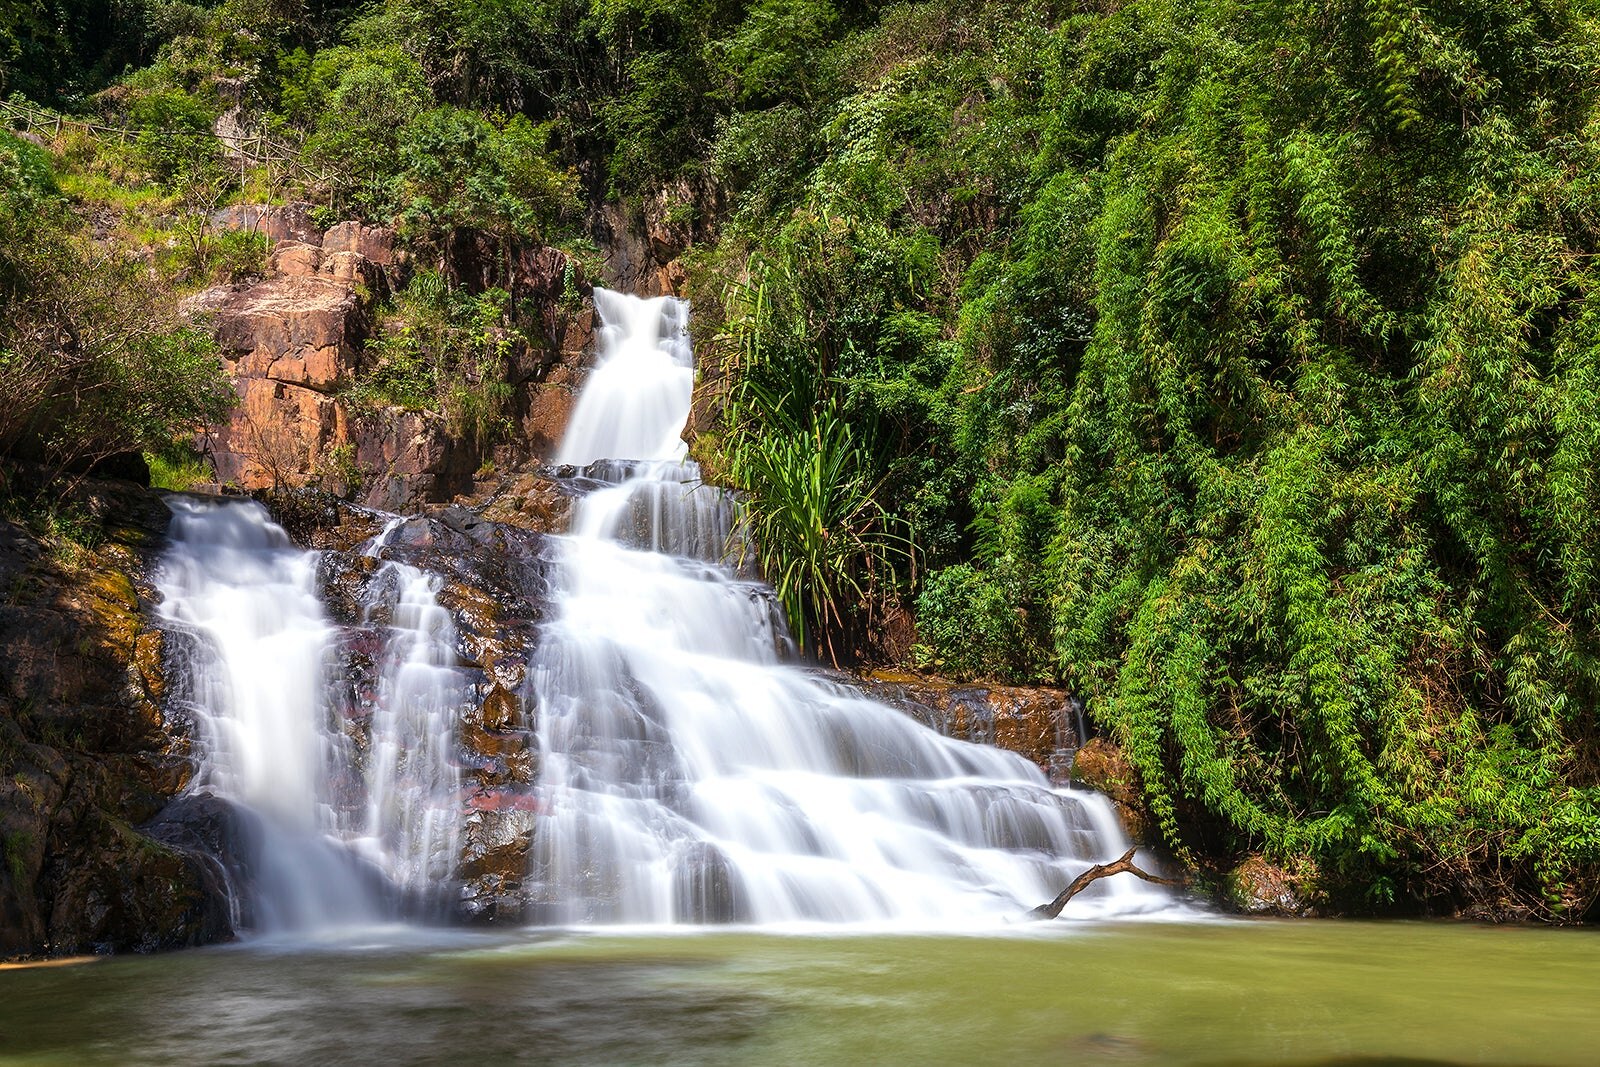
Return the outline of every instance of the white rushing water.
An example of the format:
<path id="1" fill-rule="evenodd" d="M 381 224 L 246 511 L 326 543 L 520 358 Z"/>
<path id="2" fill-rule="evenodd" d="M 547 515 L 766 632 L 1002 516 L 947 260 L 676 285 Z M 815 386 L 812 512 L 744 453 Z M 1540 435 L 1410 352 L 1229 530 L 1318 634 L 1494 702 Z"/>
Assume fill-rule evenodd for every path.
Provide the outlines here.
<path id="1" fill-rule="evenodd" d="M 429 912 L 442 913 L 460 847 L 459 769 L 455 760 L 455 725 L 468 705 L 470 694 L 465 677 L 455 666 L 455 631 L 449 612 L 436 600 L 442 579 L 405 563 L 385 562 L 369 589 L 366 613 L 389 612 L 390 634 L 378 679 L 365 779 L 368 797 L 363 845 L 394 886 Z M 380 546 L 389 529 L 375 541 Z"/>
<path id="2" fill-rule="evenodd" d="M 561 451 L 564 462 L 591 463 L 587 476 L 612 483 L 579 501 L 557 567 L 556 621 L 546 629 L 531 682 L 543 762 L 532 872 L 544 922 L 658 923 L 713 921 L 969 925 L 1013 917 L 1051 898 L 1090 863 L 1112 859 L 1127 846 L 1107 802 L 1094 794 L 1051 790 L 1039 769 L 1016 754 L 947 739 L 855 690 L 783 660 L 788 641 L 767 586 L 739 578 L 724 564 L 733 511 L 724 493 L 700 483 L 679 439 L 689 411 L 692 362 L 685 333 L 687 305 L 669 298 L 645 300 L 596 290 L 603 323 L 600 357 Z M 1128 911 L 1160 905 L 1165 896 L 1138 881 L 1104 880 L 1074 910 Z"/>
<path id="3" fill-rule="evenodd" d="M 262 930 L 304 930 L 373 922 L 391 916 L 398 905 L 437 912 L 457 859 L 460 815 L 452 730 L 468 694 L 465 681 L 453 665 L 453 630 L 448 613 L 435 600 L 439 580 L 403 563 L 383 563 L 369 585 L 366 612 L 386 616 L 365 751 L 346 733 L 334 695 L 341 690 L 336 653 L 338 632 L 316 596 L 317 554 L 297 550 L 259 504 L 173 498 L 172 546 L 160 570 L 161 611 L 172 628 L 193 634 L 179 682 L 197 727 L 193 792 L 210 792 L 253 814 L 247 860 L 253 874 L 252 927 Z"/>
<path id="4" fill-rule="evenodd" d="M 316 556 L 294 549 L 285 533 L 257 503 L 212 503 L 174 497 L 170 547 L 157 580 L 163 594 L 161 611 L 170 624 L 195 635 L 179 682 L 196 721 L 196 773 L 190 791 L 212 793 L 259 816 L 247 860 L 254 869 L 253 926 L 262 930 L 306 929 L 375 921 L 386 909 L 377 883 L 342 845 L 338 791 L 354 756 L 327 702 L 331 624 L 315 592 Z"/>
<path id="5" fill-rule="evenodd" d="M 598 343 L 604 356 L 588 377 L 554 461 L 559 464 L 585 465 L 606 459 L 681 459 L 688 449 L 680 437 L 689 411 L 693 385 L 693 365 L 687 329 L 687 304 L 670 298 L 643 299 L 596 288 L 593 299 L 601 324 Z"/>
<path id="6" fill-rule="evenodd" d="M 948 739 L 826 674 L 800 665 L 769 587 L 730 566 L 740 532 L 735 503 L 683 459 L 693 373 L 685 303 L 596 291 L 601 350 L 558 457 L 583 469 L 569 534 L 553 539 L 553 602 L 532 656 L 524 702 L 536 715 L 539 762 L 526 892 L 533 922 L 657 924 L 714 922 L 892 924 L 944 929 L 1007 922 L 1051 898 L 1088 864 L 1116 857 L 1127 846 L 1107 801 L 1091 793 L 1051 790 L 1040 770 L 1016 754 Z M 468 817 L 456 730 L 475 705 L 477 676 L 456 663 L 456 628 L 439 598 L 442 578 L 387 556 L 400 518 L 365 546 L 351 571 L 365 582 L 358 625 L 337 627 L 316 594 L 319 554 L 297 550 L 259 504 L 173 497 L 172 543 L 158 576 L 166 625 L 175 635 L 174 689 L 196 720 L 194 793 L 213 793 L 249 813 L 250 922 L 256 930 L 305 930 L 452 913 Z M 1075 915 L 1146 911 L 1165 905 L 1165 894 L 1131 878 L 1100 881 L 1071 906 Z"/>

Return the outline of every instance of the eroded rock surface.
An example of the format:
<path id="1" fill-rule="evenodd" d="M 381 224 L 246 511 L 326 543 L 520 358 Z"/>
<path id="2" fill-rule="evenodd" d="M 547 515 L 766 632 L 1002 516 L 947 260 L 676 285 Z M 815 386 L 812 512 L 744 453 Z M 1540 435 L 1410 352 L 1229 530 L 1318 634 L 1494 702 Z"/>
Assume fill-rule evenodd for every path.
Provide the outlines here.
<path id="1" fill-rule="evenodd" d="M 460 807 L 463 829 L 454 917 L 474 921 L 520 921 L 529 911 L 524 887 L 538 804 L 533 790 L 538 775 L 537 710 L 532 703 L 530 659 L 549 608 L 551 547 L 546 536 L 555 483 L 538 474 L 507 479 L 486 509 L 446 505 L 400 520 L 345 503 L 324 493 L 302 492 L 264 497 L 278 519 L 300 543 L 323 549 L 318 572 L 321 598 L 339 629 L 338 711 L 358 750 L 366 750 L 378 683 L 376 673 L 388 636 L 387 596 L 380 583 L 395 580 L 386 563 L 408 564 L 440 578 L 437 602 L 449 612 L 456 636 L 455 667 L 466 682 L 469 698 L 455 725 L 457 765 L 462 769 Z M 485 515 L 500 510 L 516 521 L 498 523 Z"/>
<path id="2" fill-rule="evenodd" d="M 0 955 L 148 950 L 205 943 L 228 935 L 228 906 L 213 865 L 201 851 L 148 832 L 147 825 L 189 781 L 186 723 L 165 715 L 164 635 L 152 624 L 150 610 L 157 597 L 149 579 L 169 517 L 158 495 L 121 484 L 85 485 L 76 501 L 103 525 L 106 540 L 93 548 L 50 546 L 15 524 L 0 521 L 0 765 Z"/>
<path id="3" fill-rule="evenodd" d="M 1064 690 L 1040 687 L 1022 687 L 952 682 L 935 676 L 895 670 L 877 670 L 860 680 L 868 694 L 906 713 L 945 736 L 1018 752 L 1039 766 L 1053 781 L 1064 785 L 1069 778 L 1072 756 L 1079 746 L 1078 712 L 1072 697 Z"/>
<path id="4" fill-rule="evenodd" d="M 211 428 L 206 439 L 221 483 L 247 490 L 316 486 L 374 507 L 400 511 L 472 494 L 475 476 L 487 468 L 518 469 L 553 455 L 573 407 L 594 320 L 581 274 L 562 252 L 545 247 L 505 250 L 481 245 L 485 237 L 464 234 L 451 257 L 452 277 L 470 288 L 504 284 L 520 306 L 536 308 L 541 343 L 511 353 L 508 368 L 514 434 L 493 450 L 455 428 L 438 412 L 354 402 L 352 389 L 370 367 L 367 352 L 387 297 L 404 279 L 409 266 L 392 230 L 347 220 L 323 232 L 314 227 L 307 206 L 266 207 L 243 205 L 219 213 L 212 222 L 220 230 L 255 230 L 270 240 L 267 277 L 250 285 L 215 287 L 185 300 L 186 312 L 211 321 L 240 402 L 227 423 Z"/>

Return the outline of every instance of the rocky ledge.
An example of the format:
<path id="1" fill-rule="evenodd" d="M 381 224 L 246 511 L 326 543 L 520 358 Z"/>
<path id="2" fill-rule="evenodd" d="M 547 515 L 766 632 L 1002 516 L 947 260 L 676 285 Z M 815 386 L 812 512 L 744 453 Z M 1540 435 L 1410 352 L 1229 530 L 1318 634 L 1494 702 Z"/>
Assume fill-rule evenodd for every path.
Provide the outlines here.
<path id="1" fill-rule="evenodd" d="M 536 307 L 544 322 L 542 344 L 529 351 L 513 351 L 508 369 L 516 434 L 497 452 L 456 434 L 441 413 L 356 401 L 351 390 L 371 362 L 367 352 L 384 301 L 411 269 L 391 229 L 346 220 L 323 231 L 313 223 L 308 204 L 281 206 L 240 205 L 220 211 L 212 222 L 217 229 L 262 233 L 271 247 L 265 276 L 252 282 L 213 287 L 185 300 L 185 312 L 211 324 L 240 401 L 227 422 L 209 429 L 204 442 L 214 461 L 219 482 L 246 490 L 317 486 L 373 507 L 402 511 L 472 492 L 475 473 L 494 461 L 501 469 L 543 459 L 553 450 L 570 412 L 593 327 L 592 309 L 571 313 L 572 297 L 589 291 L 580 271 L 557 249 L 538 247 L 517 250 L 511 290 L 518 302 Z"/>

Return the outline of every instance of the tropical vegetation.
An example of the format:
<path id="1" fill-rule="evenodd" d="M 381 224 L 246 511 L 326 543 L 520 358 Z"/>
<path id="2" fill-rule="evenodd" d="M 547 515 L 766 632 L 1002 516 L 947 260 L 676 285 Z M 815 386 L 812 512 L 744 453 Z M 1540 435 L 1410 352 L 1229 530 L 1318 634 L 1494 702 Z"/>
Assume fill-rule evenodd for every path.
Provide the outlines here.
<path id="1" fill-rule="evenodd" d="M 427 277 L 455 286 L 459 236 L 577 246 L 603 204 L 663 204 L 696 235 L 686 265 L 703 373 L 723 404 L 696 449 L 710 470 L 748 492 L 762 560 L 802 638 L 824 658 L 895 655 L 961 678 L 1061 682 L 1084 696 L 1091 719 L 1125 751 L 1168 846 L 1201 866 L 1252 851 L 1268 854 L 1324 902 L 1349 910 L 1447 909 L 1577 920 L 1600 898 L 1600 304 L 1600 15 L 1573 0 L 1413 0 L 835 3 L 830 0 L 231 0 L 218 4 L 123 0 L 121 32 L 103 33 L 97 0 L 0 3 L 0 61 L 6 93 L 144 137 L 58 136 L 48 154 L 9 138 L 0 143 L 0 281 L 14 307 L 0 341 L 10 362 L 75 328 L 88 364 L 140 370 L 83 378 L 108 399 L 92 412 L 80 387 L 38 388 L 0 414 L 0 444 L 66 463 L 168 434 L 208 411 L 197 340 L 165 328 L 119 348 L 124 265 L 95 261 L 66 202 L 113 204 L 125 219 L 196 211 L 223 198 L 307 196 L 325 212 L 397 223 Z M 507 296 L 417 290 L 396 300 L 420 326 L 391 334 L 371 394 L 432 404 L 462 379 L 476 384 L 475 422 L 494 427 L 493 352 L 438 340 L 519 326 Z M 258 133 L 263 154 L 231 172 L 208 132 L 228 112 Z M 162 266 L 175 285 L 215 268 L 204 232 Z M 870 638 L 895 611 L 911 610 L 918 639 L 890 649 Z M 103 280 L 61 303 L 61 271 Z"/>

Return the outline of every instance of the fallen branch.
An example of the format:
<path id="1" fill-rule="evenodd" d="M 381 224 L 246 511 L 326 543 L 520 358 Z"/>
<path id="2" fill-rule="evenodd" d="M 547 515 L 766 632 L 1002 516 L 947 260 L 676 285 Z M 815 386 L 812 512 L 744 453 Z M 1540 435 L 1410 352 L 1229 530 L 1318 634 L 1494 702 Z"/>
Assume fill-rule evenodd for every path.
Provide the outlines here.
<path id="1" fill-rule="evenodd" d="M 1181 880 L 1160 877 L 1144 871 L 1132 862 L 1137 849 L 1131 848 L 1118 859 L 1109 863 L 1094 865 L 1079 875 L 1051 902 L 1033 909 L 1028 915 L 1029 920 L 1049 920 L 1057 918 L 1070 899 L 1098 879 L 1121 873 L 1130 873 L 1147 882 L 1165 885 L 1179 885 Z"/>

